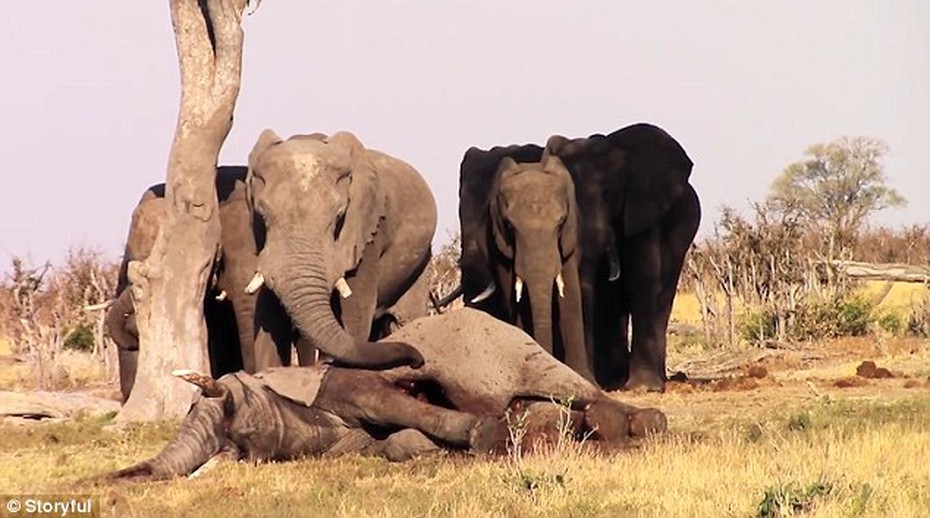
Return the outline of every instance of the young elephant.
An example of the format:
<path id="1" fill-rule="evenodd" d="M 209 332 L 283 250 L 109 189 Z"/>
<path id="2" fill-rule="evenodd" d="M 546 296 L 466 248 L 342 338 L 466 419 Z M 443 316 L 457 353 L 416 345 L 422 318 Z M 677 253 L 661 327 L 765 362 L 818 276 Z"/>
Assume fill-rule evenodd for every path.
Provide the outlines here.
<path id="1" fill-rule="evenodd" d="M 176 437 L 154 458 L 108 475 L 108 478 L 161 478 L 191 473 L 212 458 L 246 458 L 254 460 L 284 460 L 306 455 L 334 455 L 353 452 L 401 460 L 442 448 L 466 448 L 486 452 L 503 436 L 500 418 L 512 406 L 534 406 L 553 399 L 571 402 L 584 430 L 592 431 L 592 439 L 619 442 L 633 436 L 665 430 L 665 416 L 655 409 L 639 409 L 617 402 L 543 350 L 524 332 L 476 310 L 464 309 L 417 320 L 395 333 L 396 339 L 415 346 L 426 359 L 422 368 L 398 367 L 383 372 L 321 364 L 307 368 L 278 368 L 254 375 L 239 373 L 227 375 L 218 381 L 188 376 L 205 390 L 194 404 Z"/>

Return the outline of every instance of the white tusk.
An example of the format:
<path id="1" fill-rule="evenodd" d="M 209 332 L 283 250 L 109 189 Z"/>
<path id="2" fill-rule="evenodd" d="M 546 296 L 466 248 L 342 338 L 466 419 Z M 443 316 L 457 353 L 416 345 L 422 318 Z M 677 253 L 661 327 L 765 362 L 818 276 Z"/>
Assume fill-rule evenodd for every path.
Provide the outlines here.
<path id="1" fill-rule="evenodd" d="M 517 275 L 515 283 L 515 298 L 518 303 L 521 301 L 523 288 L 523 280 Z"/>
<path id="2" fill-rule="evenodd" d="M 245 288 L 245 293 L 250 295 L 256 293 L 262 286 L 265 282 L 264 276 L 260 272 L 256 272 L 253 277 Z"/>
<path id="3" fill-rule="evenodd" d="M 564 281 L 561 272 L 556 276 L 555 282 L 558 292 L 560 298 L 564 298 Z"/>
<path id="4" fill-rule="evenodd" d="M 214 298 L 218 301 L 222 301 L 226 300 L 228 294 L 227 294 L 226 290 L 223 290 Z"/>
<path id="5" fill-rule="evenodd" d="M 470 300 L 471 303 L 477 303 L 485 300 L 489 298 L 496 290 L 496 286 L 493 281 L 479 294 Z"/>
<path id="6" fill-rule="evenodd" d="M 110 299 L 102 303 L 92 305 L 88 305 L 83 307 L 84 310 L 89 312 L 102 310 L 107 309 L 115 303 L 115 299 Z"/>
<path id="7" fill-rule="evenodd" d="M 335 289 L 339 292 L 341 297 L 345 299 L 352 295 L 352 291 L 344 277 L 342 277 L 336 281 L 335 285 Z"/>

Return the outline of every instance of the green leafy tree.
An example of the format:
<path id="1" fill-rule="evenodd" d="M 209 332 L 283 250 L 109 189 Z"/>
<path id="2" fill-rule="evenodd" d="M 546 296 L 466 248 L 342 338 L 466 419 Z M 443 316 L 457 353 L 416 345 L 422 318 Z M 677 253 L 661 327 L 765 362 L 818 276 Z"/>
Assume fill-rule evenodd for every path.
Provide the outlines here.
<path id="1" fill-rule="evenodd" d="M 888 145 L 879 139 L 863 136 L 841 138 L 829 143 L 812 145 L 808 148 L 804 159 L 788 166 L 773 183 L 769 198 L 781 212 L 796 215 L 822 236 L 828 259 L 835 259 L 851 250 L 868 217 L 874 212 L 907 204 L 905 198 L 887 184 L 882 158 L 888 151 Z"/>

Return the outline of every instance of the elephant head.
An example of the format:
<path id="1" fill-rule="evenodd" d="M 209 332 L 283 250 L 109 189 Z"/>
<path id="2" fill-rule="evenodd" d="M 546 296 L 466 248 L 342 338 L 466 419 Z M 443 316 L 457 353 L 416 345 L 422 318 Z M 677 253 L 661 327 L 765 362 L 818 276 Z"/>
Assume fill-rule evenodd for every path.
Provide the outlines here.
<path id="1" fill-rule="evenodd" d="M 337 322 L 330 303 L 334 288 L 338 289 L 343 297 L 351 296 L 345 281 L 345 275 L 358 267 L 365 248 L 376 239 L 387 210 L 385 196 L 374 167 L 361 142 L 352 133 L 342 132 L 327 138 L 320 134 L 293 137 L 284 142 L 271 130 L 262 133 L 249 156 L 248 188 L 252 207 L 265 224 L 265 238 L 260 249 L 256 276 L 248 288 L 254 291 L 263 283 L 276 294 L 290 314 L 301 333 L 316 347 L 339 361 L 358 366 L 382 368 L 404 364 L 422 365 L 422 356 L 410 345 L 399 343 L 369 343 L 365 337 L 353 338 Z"/>

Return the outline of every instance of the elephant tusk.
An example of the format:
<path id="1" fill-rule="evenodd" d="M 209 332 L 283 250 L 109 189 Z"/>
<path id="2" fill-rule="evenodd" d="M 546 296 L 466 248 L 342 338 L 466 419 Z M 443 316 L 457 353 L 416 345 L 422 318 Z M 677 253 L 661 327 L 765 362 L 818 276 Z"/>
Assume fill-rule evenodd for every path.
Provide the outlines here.
<path id="1" fill-rule="evenodd" d="M 496 285 L 492 282 L 479 294 L 470 300 L 471 303 L 476 303 L 481 302 L 489 298 L 496 290 Z"/>
<path id="2" fill-rule="evenodd" d="M 223 290 L 214 298 L 218 301 L 222 301 L 226 300 L 228 295 L 226 291 L 227 290 Z"/>
<path id="3" fill-rule="evenodd" d="M 91 305 L 85 305 L 82 310 L 90 312 L 108 309 L 111 306 L 115 303 L 116 299 L 110 299 L 105 302 Z"/>
<path id="4" fill-rule="evenodd" d="M 171 372 L 171 374 L 198 387 L 202 390 L 204 396 L 209 397 L 219 397 L 224 395 L 224 389 L 211 377 L 189 369 L 176 369 Z"/>
<path id="5" fill-rule="evenodd" d="M 341 297 L 344 299 L 348 298 L 352 295 L 352 291 L 344 277 L 340 277 L 335 284 L 335 289 L 339 292 Z"/>
<path id="6" fill-rule="evenodd" d="M 520 302 L 522 297 L 523 287 L 524 281 L 518 276 L 516 276 L 515 287 L 515 298 L 516 302 Z"/>
<path id="7" fill-rule="evenodd" d="M 264 276 L 260 272 L 256 272 L 253 277 L 245 288 L 245 293 L 250 295 L 256 293 L 262 286 L 265 282 Z"/>
<path id="8" fill-rule="evenodd" d="M 558 292 L 560 298 L 564 298 L 564 287 L 565 287 L 563 278 L 561 272 L 556 276 L 555 282 Z"/>

